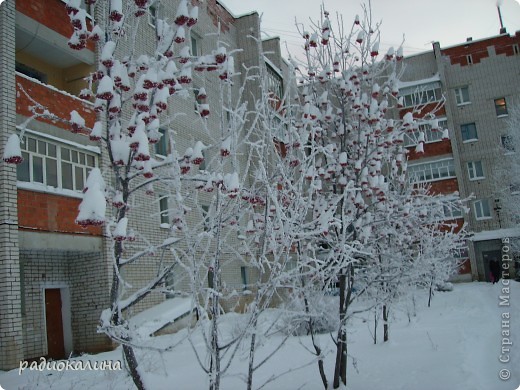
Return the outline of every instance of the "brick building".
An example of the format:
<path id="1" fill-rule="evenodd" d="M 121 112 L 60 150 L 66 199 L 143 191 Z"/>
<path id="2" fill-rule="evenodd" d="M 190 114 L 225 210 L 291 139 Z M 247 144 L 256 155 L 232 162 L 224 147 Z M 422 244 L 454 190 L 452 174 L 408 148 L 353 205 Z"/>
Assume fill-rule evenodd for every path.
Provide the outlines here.
<path id="1" fill-rule="evenodd" d="M 421 105 L 420 116 L 436 110 L 439 127 L 449 129 L 450 140 L 443 140 L 440 131 L 432 131 L 429 120 L 419 125 L 425 133 L 424 153 L 416 153 L 411 146 L 409 155 L 409 171 L 417 181 L 430 183 L 434 191 L 447 194 L 459 193 L 460 198 L 474 197 L 469 203 L 470 213 L 464 214 L 459 210 L 446 210 L 446 217 L 454 218 L 460 226 L 464 220 L 471 235 L 468 241 L 468 250 L 458 254 L 467 260 L 460 272 L 459 280 L 489 280 L 489 260 L 501 258 L 502 244 L 501 239 L 520 235 L 514 216 L 501 212 L 499 187 L 509 187 L 509 183 L 497 183 L 494 173 L 504 156 L 504 140 L 507 136 L 507 106 L 520 101 L 519 87 L 520 83 L 520 32 L 510 35 L 504 32 L 497 36 L 475 41 L 470 38 L 464 43 L 442 49 L 437 41 L 431 51 L 405 58 L 406 69 L 400 91 L 404 107 L 400 113 L 401 117 L 416 104 Z M 413 146 L 417 143 L 417 134 L 408 137 L 407 144 Z"/>
<path id="2" fill-rule="evenodd" d="M 110 245 L 101 227 L 84 229 L 74 223 L 86 178 L 92 167 L 103 167 L 108 160 L 98 143 L 90 141 L 86 135 L 73 133 L 66 123 L 39 118 L 30 122 L 25 131 L 22 145 L 23 163 L 16 167 L 2 162 L 0 172 L 0 370 L 18 366 L 20 360 L 46 356 L 57 358 L 80 352 L 94 352 L 111 348 L 108 338 L 96 332 L 101 310 L 107 308 L 112 274 Z M 68 42 L 72 31 L 63 0 L 6 0 L 0 6 L 0 142 L 2 150 L 10 134 L 21 131 L 21 126 L 32 114 L 28 109 L 35 101 L 67 120 L 71 111 L 77 110 L 90 128 L 97 118 L 93 103 L 79 98 L 79 91 L 87 86 L 84 78 L 96 69 L 99 56 L 93 44 L 80 51 L 69 49 Z M 283 88 L 283 70 L 285 64 L 280 55 L 279 40 L 275 38 L 263 41 L 264 56 L 250 36 L 260 37 L 260 19 L 256 12 L 236 18 L 216 0 L 192 3 L 199 5 L 199 21 L 189 37 L 193 54 L 207 53 L 216 47 L 217 37 L 227 45 L 229 51 L 240 48 L 235 57 L 236 67 L 264 67 L 274 94 L 281 95 Z M 164 240 L 170 219 L 167 193 L 158 188 L 154 200 L 138 199 L 139 206 L 133 211 L 129 224 L 144 232 L 153 245 Z M 197 124 L 201 117 L 193 110 L 195 95 L 188 99 L 174 99 L 175 110 L 187 114 L 175 118 L 171 125 L 177 130 L 176 148 L 182 153 L 195 139 L 205 140 L 206 135 Z M 179 0 L 167 0 L 144 17 L 148 22 L 141 23 L 136 45 L 136 52 L 146 53 L 156 36 L 155 17 L 174 18 Z M 125 276 L 132 284 L 129 294 L 143 285 L 160 259 L 150 256 L 148 260 L 128 269 Z M 229 286 L 242 286 L 250 271 L 245 267 L 230 263 L 224 271 L 223 277 Z M 214 87 L 216 76 L 194 73 L 193 92 L 204 86 L 210 101 L 219 91 Z M 165 136 L 152 150 L 156 159 L 167 153 L 170 147 Z M 138 311 L 165 299 L 165 295 L 156 295 L 139 302 Z M 244 94 L 260 96 L 259 84 L 249 83 Z M 187 283 L 174 274 L 168 282 L 180 289 Z M 210 127 L 221 119 L 216 115 L 209 118 Z M 236 93 L 244 79 L 243 74 L 235 89 Z M 251 110 L 255 102 L 247 101 Z"/>

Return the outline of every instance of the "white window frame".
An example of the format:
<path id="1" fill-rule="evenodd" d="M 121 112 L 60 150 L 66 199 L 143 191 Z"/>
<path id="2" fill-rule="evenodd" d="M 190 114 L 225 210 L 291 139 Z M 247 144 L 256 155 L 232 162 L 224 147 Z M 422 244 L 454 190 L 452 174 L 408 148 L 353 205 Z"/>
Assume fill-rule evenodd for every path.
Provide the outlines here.
<path id="1" fill-rule="evenodd" d="M 474 201 L 473 205 L 474 207 L 475 219 L 478 221 L 483 220 L 487 220 L 492 218 L 491 213 L 491 209 L 489 205 L 489 200 L 487 199 L 481 199 Z M 485 215 L 485 209 L 484 204 L 486 204 L 489 215 Z M 479 214 L 480 212 L 481 216 L 479 218 Z"/>
<path id="2" fill-rule="evenodd" d="M 408 169 L 409 179 L 412 182 L 419 183 L 432 182 L 454 178 L 456 178 L 455 169 L 455 164 L 453 158 L 449 158 L 447 159 L 437 160 L 419 164 L 408 165 Z M 423 173 L 424 179 L 418 179 L 417 173 Z M 430 177 L 431 178 L 426 179 L 428 172 Z"/>
<path id="3" fill-rule="evenodd" d="M 443 205 L 443 209 L 444 219 L 447 220 L 463 218 L 463 212 L 461 207 L 457 207 L 453 205 Z"/>
<path id="4" fill-rule="evenodd" d="M 58 189 L 68 191 L 82 192 L 89 173 L 92 168 L 98 167 L 98 157 L 96 153 L 64 143 L 56 142 L 50 138 L 35 136 L 32 132 L 26 131 L 21 144 L 22 155 L 28 164 L 29 172 L 29 181 L 19 179 L 17 174 L 17 180 L 22 183 L 33 183 Z M 46 160 L 51 160 L 56 162 L 56 169 L 57 181 L 56 186 L 49 184 Z M 43 183 L 34 180 L 34 158 L 42 158 L 42 164 Z M 65 163 L 71 165 L 71 174 L 72 188 L 66 188 L 63 186 L 64 180 L 64 172 L 63 167 Z M 55 148 L 55 156 L 49 155 L 49 144 Z M 37 145 L 35 150 L 29 150 L 33 142 Z M 45 144 L 45 151 L 41 151 L 40 145 Z M 82 179 L 75 176 L 81 171 Z M 65 158 L 66 150 L 69 154 L 69 160 Z M 20 165 L 17 169 L 21 169 Z"/>
<path id="5" fill-rule="evenodd" d="M 158 130 L 162 135 L 158 142 L 154 145 L 154 149 L 156 156 L 165 157 L 168 155 L 169 141 L 169 137 L 168 130 L 164 128 L 159 128 L 159 130 Z M 157 150 L 160 148 L 164 148 L 166 152 L 165 154 L 161 153 Z"/>
<path id="6" fill-rule="evenodd" d="M 466 84 L 466 86 L 459 87 L 454 89 L 454 90 L 456 101 L 457 106 L 461 106 L 471 104 L 471 101 L 469 95 L 469 88 Z M 465 97 L 466 94 L 466 99 Z"/>
<path id="7" fill-rule="evenodd" d="M 278 99 L 282 100 L 284 95 L 284 91 L 283 78 L 275 68 L 266 61 L 265 64 L 267 72 L 267 87 L 268 91 L 273 93 Z"/>
<path id="8" fill-rule="evenodd" d="M 92 17 L 89 11 L 90 11 L 90 5 L 87 5 L 85 2 L 85 0 L 80 0 L 80 8 L 84 9 L 86 13 L 86 16 L 87 18 L 92 20 Z M 64 3 L 67 4 L 68 2 L 68 0 L 60 0 Z"/>
<path id="9" fill-rule="evenodd" d="M 433 131 L 430 124 L 426 122 L 419 125 L 419 129 L 411 133 L 405 133 L 404 138 L 404 147 L 416 146 L 420 131 L 424 132 L 425 140 L 426 144 L 438 142 L 442 142 L 443 129 L 447 127 L 447 118 L 439 118 L 439 128 L 437 131 Z"/>
<path id="10" fill-rule="evenodd" d="M 162 195 L 159 195 L 158 203 L 159 211 L 159 218 L 161 227 L 166 225 L 167 224 L 169 228 L 169 226 L 171 222 L 169 209 L 169 205 L 168 198 L 169 200 L 169 195 L 165 194 L 160 194 Z"/>
<path id="11" fill-rule="evenodd" d="M 443 97 L 441 85 L 440 81 L 435 81 L 427 83 L 417 86 L 404 88 L 399 91 L 399 95 L 403 97 L 403 103 L 404 107 L 411 107 L 442 101 Z"/>
<path id="12" fill-rule="evenodd" d="M 470 182 L 471 181 L 480 180 L 485 178 L 484 172 L 482 164 L 482 161 L 478 160 L 479 161 L 471 161 L 467 162 L 467 169 Z M 477 175 L 479 174 L 479 169 L 482 175 L 481 176 Z"/>
<path id="13" fill-rule="evenodd" d="M 157 26 L 156 27 L 157 13 L 157 7 L 155 4 L 151 4 L 148 9 L 147 18 L 148 24 L 154 28 L 154 30 Z"/>
<path id="14" fill-rule="evenodd" d="M 190 47 L 191 55 L 196 57 L 201 55 L 202 51 L 201 52 L 201 47 L 202 39 L 200 35 L 192 31 L 190 31 Z M 195 43 L 195 51 L 194 48 L 194 41 Z"/>

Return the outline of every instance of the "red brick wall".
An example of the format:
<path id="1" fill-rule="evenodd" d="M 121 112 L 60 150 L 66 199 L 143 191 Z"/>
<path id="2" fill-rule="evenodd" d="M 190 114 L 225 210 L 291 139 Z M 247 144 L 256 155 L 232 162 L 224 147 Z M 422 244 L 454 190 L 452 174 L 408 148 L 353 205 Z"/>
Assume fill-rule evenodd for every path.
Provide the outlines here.
<path id="1" fill-rule="evenodd" d="M 16 10 L 69 39 L 73 33 L 73 29 L 66 11 L 64 2 L 60 0 L 16 0 Z M 87 45 L 87 48 L 94 52 L 94 44 L 90 40 Z M 88 20 L 87 21 L 88 28 L 90 29 L 90 24 Z"/>
<path id="2" fill-rule="evenodd" d="M 38 230 L 52 232 L 77 233 L 98 236 L 102 235 L 102 227 L 89 227 L 85 229 L 74 223 L 78 212 L 78 207 L 81 201 L 80 199 L 51 194 L 42 193 L 19 189 L 18 192 L 18 219 L 19 229 L 24 230 Z"/>
<path id="3" fill-rule="evenodd" d="M 225 32 L 229 30 L 229 25 L 233 24 L 234 18 L 225 8 L 221 6 L 217 0 L 207 0 L 207 13 L 211 18 L 215 26 L 218 26 L 218 22 L 220 21 L 222 31 Z"/>
<path id="4" fill-rule="evenodd" d="M 34 104 L 20 89 L 18 85 L 19 83 L 30 97 L 40 104 L 48 108 L 49 111 L 61 118 L 69 120 L 71 111 L 76 110 L 85 120 L 86 126 L 91 127 L 95 124 L 96 114 L 91 106 L 84 103 L 80 100 L 69 95 L 57 91 L 39 83 L 27 79 L 18 75 L 16 77 L 17 88 L 16 113 L 28 117 L 33 115 L 29 109 Z M 39 120 L 70 131 L 70 126 L 66 123 L 58 121 L 54 122 L 41 118 Z"/>
<path id="5" fill-rule="evenodd" d="M 468 66 L 467 55 L 471 55 L 473 64 L 477 64 L 484 58 L 490 57 L 489 56 L 487 48 L 494 45 L 496 54 L 510 56 L 514 55 L 513 48 L 513 44 L 520 44 L 520 33 L 517 32 L 516 35 L 512 36 L 504 35 L 480 41 L 470 42 L 454 47 L 441 50 L 442 55 L 449 57 L 452 65 L 457 64 L 464 66 Z"/>
<path id="6" fill-rule="evenodd" d="M 438 107 L 439 102 L 432 102 L 434 103 L 429 103 L 424 105 L 419 113 L 414 113 L 414 118 L 419 118 L 423 117 L 427 114 L 433 112 L 434 112 L 437 117 L 441 117 L 446 115 L 445 107 L 443 106 L 439 108 Z M 400 110 L 399 111 L 399 115 L 402 120 L 403 118 L 406 113 L 414 111 L 417 107 L 408 107 Z"/>
<path id="7" fill-rule="evenodd" d="M 448 179 L 436 181 L 429 183 L 430 184 L 431 192 L 435 194 L 450 194 L 456 191 L 459 191 L 457 179 L 455 178 L 450 178 L 452 179 Z"/>
<path id="8" fill-rule="evenodd" d="M 429 157 L 438 156 L 452 153 L 451 141 L 449 140 L 443 140 L 438 142 L 428 143 L 424 143 L 424 153 L 418 155 L 415 151 L 415 146 L 408 148 L 409 151 L 408 156 L 408 161 L 418 160 L 422 158 Z"/>
<path id="9" fill-rule="evenodd" d="M 458 272 L 460 274 L 467 274 L 471 273 L 471 264 L 469 259 L 466 259 L 462 264 L 459 269 Z"/>

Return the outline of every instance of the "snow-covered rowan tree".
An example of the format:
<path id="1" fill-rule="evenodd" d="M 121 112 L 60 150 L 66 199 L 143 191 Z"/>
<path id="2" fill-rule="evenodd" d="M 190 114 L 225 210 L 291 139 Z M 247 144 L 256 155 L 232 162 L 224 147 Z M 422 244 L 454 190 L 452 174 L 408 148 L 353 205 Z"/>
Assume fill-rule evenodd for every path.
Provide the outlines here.
<path id="1" fill-rule="evenodd" d="M 389 180 L 391 176 L 405 181 L 407 152 L 403 144 L 405 133 L 414 127 L 414 113 L 409 113 L 401 120 L 394 119 L 390 111 L 399 105 L 398 90 L 401 71 L 402 48 L 388 50 L 386 54 L 379 54 L 380 33 L 379 24 L 372 21 L 370 8 L 365 6 L 362 18 L 357 16 L 348 30 L 340 19 L 335 27 L 328 12 L 323 9 L 320 20 L 313 24 L 311 31 L 302 30 L 306 53 L 306 68 L 300 65 L 301 77 L 299 119 L 295 126 L 304 136 L 305 159 L 301 161 L 301 169 L 309 179 L 309 185 L 315 189 L 313 200 L 313 220 L 321 230 L 323 236 L 312 245 L 328 249 L 327 262 L 317 270 L 326 282 L 337 281 L 339 288 L 339 321 L 335 336 L 336 352 L 333 388 L 347 385 L 347 323 L 350 304 L 368 290 L 362 279 L 368 257 L 376 255 L 365 251 L 376 238 L 373 232 L 374 224 L 385 224 L 375 217 L 378 209 L 383 209 L 388 202 Z M 424 144 L 424 137 L 418 144 L 416 151 L 420 153 Z M 328 382 L 322 377 L 325 387 Z"/>
<path id="2" fill-rule="evenodd" d="M 92 99 L 99 119 L 91 129 L 87 127 L 84 120 L 76 111 L 72 111 L 69 118 L 61 118 L 34 101 L 33 119 L 41 117 L 70 124 L 71 131 L 89 136 L 90 140 L 99 142 L 108 165 L 91 171 L 88 177 L 76 222 L 82 226 L 105 225 L 106 235 L 111 244 L 112 282 L 110 293 L 110 307 L 102 312 L 99 330 L 123 346 L 124 358 L 135 386 L 140 389 L 146 388 L 134 349 L 139 343 L 129 325 L 128 318 L 134 306 L 153 292 L 162 291 L 161 285 L 177 263 L 168 250 L 181 239 L 173 235 L 174 229 L 165 234 L 163 242 L 157 243 L 129 226 L 141 223 L 132 219 L 132 208 L 139 208 L 145 194 L 153 194 L 153 185 L 174 195 L 178 208 L 169 210 L 175 228 L 180 228 L 190 209 L 184 201 L 181 181 L 196 182 L 191 172 L 203 162 L 205 145 L 199 140 L 193 140 L 185 155 L 179 156 L 175 148 L 177 140 L 171 125 L 179 113 L 171 107 L 172 99 L 188 98 L 193 94 L 192 71 L 211 72 L 216 83 L 221 83 L 221 100 L 234 72 L 233 58 L 226 54 L 226 47 L 218 46 L 209 55 L 197 56 L 190 52 L 188 41 L 191 27 L 198 22 L 198 7 L 185 0 L 180 1 L 173 18 L 168 20 L 162 17 L 159 1 L 139 0 L 131 1 L 113 0 L 106 2 L 86 1 L 90 18 L 79 0 L 68 0 L 65 5 L 74 29 L 68 45 L 75 50 L 83 50 L 89 41 L 96 42 L 99 59 L 96 69 L 88 79 L 88 87 L 81 92 L 81 98 Z M 230 170 L 226 175 L 214 176 L 205 183 L 217 189 L 217 200 L 215 214 L 219 216 L 218 224 L 209 227 L 219 235 L 222 218 L 223 198 L 234 198 L 239 185 L 236 174 Z M 159 254 L 161 259 L 151 263 L 156 265 L 152 278 L 136 288 L 126 279 L 126 268 L 140 265 L 140 260 Z M 155 5 L 156 40 L 147 45 L 146 52 L 140 52 L 136 44 L 143 25 L 147 23 L 151 5 Z M 207 126 L 205 119 L 210 114 L 204 89 L 197 90 L 197 106 L 201 127 Z M 160 160 L 153 157 L 152 147 L 162 136 L 170 139 L 171 153 Z M 4 159 L 11 163 L 19 163 L 20 151 L 16 146 L 18 138 L 13 136 Z M 235 145 L 223 132 L 216 135 L 229 154 L 233 154 Z M 212 300 L 213 312 L 218 314 L 218 298 Z M 219 277 L 216 271 L 215 282 L 218 290 Z M 160 129 L 166 129 L 165 135 L 161 134 Z"/>
<path id="3" fill-rule="evenodd" d="M 251 390 L 255 371 L 277 352 L 290 334 L 289 332 L 272 351 L 263 351 L 264 358 L 259 362 L 255 361 L 259 340 L 266 336 L 258 327 L 259 317 L 268 307 L 285 302 L 289 299 L 289 294 L 300 275 L 300 268 L 294 264 L 298 262 L 297 248 L 311 238 L 320 234 L 308 217 L 312 210 L 312 199 L 313 189 L 308 186 L 297 162 L 304 158 L 304 150 L 300 147 L 302 140 L 299 133 L 295 131 L 290 97 L 295 94 L 295 81 L 292 75 L 288 75 L 284 96 L 276 96 L 269 88 L 263 67 L 260 72 L 262 83 L 262 97 L 256 102 L 255 111 L 258 116 L 254 158 L 252 188 L 265 200 L 258 239 L 258 248 L 250 263 L 256 270 L 258 276 L 254 288 L 254 297 L 247 310 L 250 325 L 247 388 Z"/>
<path id="4" fill-rule="evenodd" d="M 412 177 L 397 181 L 389 177 L 390 188 L 387 194 L 388 201 L 376 209 L 375 221 L 387 220 L 383 223 L 378 222 L 373 225 L 373 232 L 376 238 L 366 250 L 372 254 L 373 263 L 367 269 L 364 278 L 375 278 L 376 282 L 371 284 L 368 294 L 376 306 L 375 320 L 373 338 L 377 342 L 377 325 L 379 317 L 383 319 L 383 341 L 389 341 L 389 314 L 391 306 L 399 299 L 405 299 L 417 286 L 422 287 L 429 283 L 428 288 L 447 281 L 452 274 L 458 270 L 460 263 L 454 256 L 454 251 L 462 246 L 465 235 L 464 230 L 453 221 L 446 220 L 444 209 L 464 209 L 464 201 L 455 198 L 451 195 L 434 194 L 430 186 L 422 184 L 415 184 Z"/>

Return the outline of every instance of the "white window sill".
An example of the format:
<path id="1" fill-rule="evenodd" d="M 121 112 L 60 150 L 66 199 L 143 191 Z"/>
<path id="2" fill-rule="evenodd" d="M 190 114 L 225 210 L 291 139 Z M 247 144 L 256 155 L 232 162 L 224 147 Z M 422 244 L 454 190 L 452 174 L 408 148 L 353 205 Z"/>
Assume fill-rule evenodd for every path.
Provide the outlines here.
<path id="1" fill-rule="evenodd" d="M 17 181 L 17 188 L 32 191 L 45 193 L 62 196 L 72 197 L 76 198 L 83 199 L 83 194 L 82 192 L 66 189 L 49 186 L 42 183 Z"/>
<path id="2" fill-rule="evenodd" d="M 469 180 L 472 181 L 476 181 L 485 179 L 485 177 L 477 177 L 471 178 L 470 176 Z"/>
<path id="3" fill-rule="evenodd" d="M 465 102 L 459 103 L 458 102 L 457 107 L 461 107 L 466 106 L 472 104 L 470 101 L 469 102 Z"/>
<path id="4" fill-rule="evenodd" d="M 445 180 L 454 179 L 457 177 L 455 176 L 447 176 L 449 177 L 436 178 L 425 180 L 415 181 L 412 183 L 418 183 L 416 184 L 424 183 L 428 183 L 440 181 Z"/>
<path id="5" fill-rule="evenodd" d="M 486 217 L 480 217 L 482 218 L 475 217 L 476 221 L 480 221 L 489 220 L 493 218 L 490 216 Z"/>
<path id="6" fill-rule="evenodd" d="M 497 118 L 504 118 L 508 117 L 508 114 L 500 114 L 502 115 L 497 115 Z"/>
<path id="7" fill-rule="evenodd" d="M 478 141 L 478 138 L 473 139 L 463 140 L 463 143 L 470 143 Z"/>

